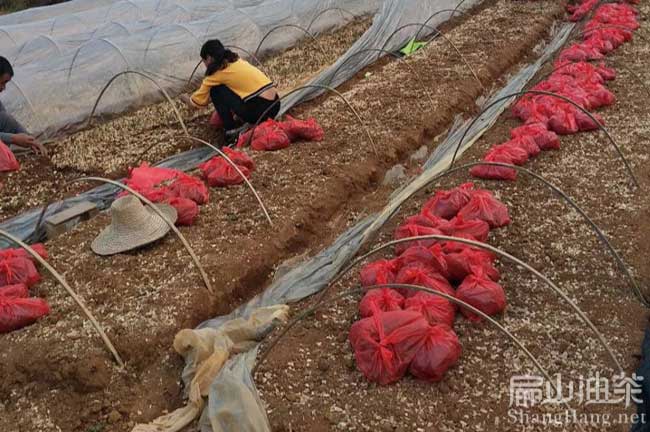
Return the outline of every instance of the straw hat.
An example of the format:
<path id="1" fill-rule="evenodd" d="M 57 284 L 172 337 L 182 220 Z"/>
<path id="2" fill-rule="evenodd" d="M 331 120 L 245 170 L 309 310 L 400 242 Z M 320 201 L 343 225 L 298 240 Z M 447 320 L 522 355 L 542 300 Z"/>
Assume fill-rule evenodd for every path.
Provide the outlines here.
<path id="1" fill-rule="evenodd" d="M 170 228 L 164 220 L 149 207 L 145 207 L 138 198 L 132 195 L 128 195 L 114 201 L 111 207 L 112 220 L 110 225 L 103 230 L 91 244 L 91 248 L 97 255 L 112 255 L 137 248 L 153 242 L 163 237 L 169 232 Z M 170 222 L 174 223 L 177 219 L 177 212 L 173 207 L 165 204 L 156 204 L 157 208 L 163 213 Z"/>

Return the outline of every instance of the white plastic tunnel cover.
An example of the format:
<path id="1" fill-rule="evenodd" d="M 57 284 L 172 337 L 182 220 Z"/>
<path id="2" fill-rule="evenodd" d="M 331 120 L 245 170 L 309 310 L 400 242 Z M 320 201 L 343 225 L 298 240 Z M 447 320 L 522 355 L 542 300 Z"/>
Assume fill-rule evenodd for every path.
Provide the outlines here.
<path id="1" fill-rule="evenodd" d="M 127 70 L 142 71 L 154 76 L 167 91 L 173 94 L 180 92 L 194 69 L 202 43 L 209 38 L 218 38 L 228 45 L 235 45 L 253 52 L 267 32 L 279 25 L 289 24 L 307 27 L 315 17 L 328 8 L 342 8 L 357 16 L 376 12 L 380 0 L 246 0 L 240 1 L 218 0 L 123 0 L 115 2 L 96 0 L 82 2 L 74 1 L 49 8 L 40 8 L 0 17 L 0 51 L 15 64 L 15 83 L 2 96 L 3 104 L 33 133 L 47 137 L 64 127 L 81 123 L 88 116 L 101 89 L 115 74 Z M 157 89 L 132 74 L 116 80 L 102 100 L 98 113 L 118 113 L 161 99 Z M 261 52 L 288 47 L 305 36 L 302 32 L 288 30 L 273 32 L 264 42 Z M 344 23 L 351 17 L 340 14 L 321 14 L 311 31 L 317 31 Z M 97 7 L 86 7 L 93 2 Z"/>

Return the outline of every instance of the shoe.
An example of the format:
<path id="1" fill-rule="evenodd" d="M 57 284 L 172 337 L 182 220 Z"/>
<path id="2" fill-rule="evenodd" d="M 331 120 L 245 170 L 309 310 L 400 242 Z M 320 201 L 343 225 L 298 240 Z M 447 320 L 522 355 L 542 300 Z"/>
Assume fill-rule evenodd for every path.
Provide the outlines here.
<path id="1" fill-rule="evenodd" d="M 227 147 L 234 147 L 238 140 L 240 135 L 245 132 L 250 128 L 250 124 L 246 123 L 241 126 L 234 129 L 229 130 L 224 132 L 224 139 Z"/>

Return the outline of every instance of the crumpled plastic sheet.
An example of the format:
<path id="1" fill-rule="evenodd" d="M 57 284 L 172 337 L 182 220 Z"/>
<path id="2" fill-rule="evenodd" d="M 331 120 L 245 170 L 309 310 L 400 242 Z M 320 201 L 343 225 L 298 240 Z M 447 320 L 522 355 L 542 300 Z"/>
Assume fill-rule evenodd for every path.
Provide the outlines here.
<path id="1" fill-rule="evenodd" d="M 357 55 L 353 54 L 365 48 L 382 48 L 388 37 L 402 25 L 422 22 L 437 11 L 456 8 L 457 0 L 441 0 L 434 3 L 420 0 L 386 0 L 375 16 L 372 25 L 337 62 L 313 79 L 309 84 L 323 84 L 337 86 L 351 78 L 361 69 L 377 60 L 378 54 L 374 52 Z M 80 195 L 52 205 L 48 208 L 45 218 L 71 207 L 85 200 L 95 203 L 100 210 L 108 208 L 119 191 L 117 187 L 104 185 L 88 191 Z M 35 208 L 0 224 L 0 228 L 28 242 L 36 242 L 42 240 L 34 230 L 42 208 Z M 201 148 L 182 153 L 169 158 L 159 165 L 182 170 L 191 170 L 214 155 L 209 149 Z M 320 94 L 324 91 L 317 89 L 305 89 L 283 100 L 281 113 L 286 112 L 297 104 Z M 419 26 L 410 26 L 395 34 L 385 49 L 390 50 L 398 49 L 419 30 Z M 316 11 L 323 10 L 329 7 L 349 8 L 352 4 L 366 4 L 359 1 L 346 0 L 336 1 L 320 1 Z M 451 17 L 451 12 L 445 12 L 438 15 L 427 24 L 435 27 Z M 459 9 L 459 13 L 475 5 L 480 0 L 466 0 Z M 112 12 L 128 6 L 118 2 L 111 8 Z M 323 15 L 339 17 L 346 16 L 333 11 Z M 10 247 L 9 243 L 0 239 L 0 248 Z M 246 4 L 258 4 L 263 0 L 247 0 Z M 141 0 L 137 4 L 142 5 L 149 1 L 159 2 L 161 0 Z M 80 7 L 74 1 L 69 3 L 69 7 L 74 8 Z M 312 1 L 308 1 L 300 7 L 307 8 Z M 312 11 L 308 16 L 315 16 L 316 12 Z M 0 30 L 0 42 L 3 34 Z M 187 72 L 186 80 L 191 72 Z M 49 77 L 47 82 L 53 81 Z M 238 45 L 244 43 L 237 41 Z M 163 2 L 162 7 L 167 3 Z"/>
<path id="2" fill-rule="evenodd" d="M 367 217 L 344 233 L 330 247 L 286 273 L 272 283 L 265 291 L 231 313 L 202 323 L 199 327 L 218 327 L 228 320 L 238 316 L 246 316 L 258 307 L 299 301 L 319 291 L 328 285 L 330 280 L 354 257 L 362 245 L 374 235 L 399 209 L 401 205 L 434 177 L 449 166 L 454 151 L 465 129 L 469 126 L 470 120 L 452 132 L 430 157 L 423 167 L 424 172 L 403 188 L 392 195 L 391 200 L 382 212 Z M 256 419 L 262 414 L 267 418 L 263 406 L 256 397 L 257 392 L 250 373 L 253 367 L 257 348 L 248 353 L 231 359 L 228 364 L 228 372 L 217 377 L 209 395 L 207 412 L 202 415 L 201 428 L 202 432 L 224 431 L 271 432 L 267 419 L 263 425 L 247 423 L 246 417 L 251 409 L 252 398 L 258 401 L 258 407 L 253 410 Z M 575 25 L 567 23 L 560 28 L 552 41 L 546 47 L 543 54 L 535 63 L 525 67 L 500 91 L 488 100 L 484 106 L 503 96 L 520 91 L 534 76 L 544 62 L 564 44 Z M 514 100 L 510 99 L 497 104 L 481 116 L 468 133 L 457 157 L 465 151 L 496 122 L 498 118 Z M 219 428 L 213 429 L 216 419 L 225 419 L 229 421 L 218 421 Z M 191 376 L 184 373 L 183 380 L 187 383 Z M 245 426 L 240 428 L 240 420 Z"/>

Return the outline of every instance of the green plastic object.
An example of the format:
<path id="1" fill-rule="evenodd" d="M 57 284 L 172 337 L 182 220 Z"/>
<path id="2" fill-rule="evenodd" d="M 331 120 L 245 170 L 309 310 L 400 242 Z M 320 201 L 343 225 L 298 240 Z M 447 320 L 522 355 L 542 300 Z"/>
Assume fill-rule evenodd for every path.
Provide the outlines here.
<path id="1" fill-rule="evenodd" d="M 399 51 L 405 56 L 408 56 L 412 54 L 426 45 L 426 43 L 417 41 L 415 40 L 417 39 L 413 38 Z"/>

